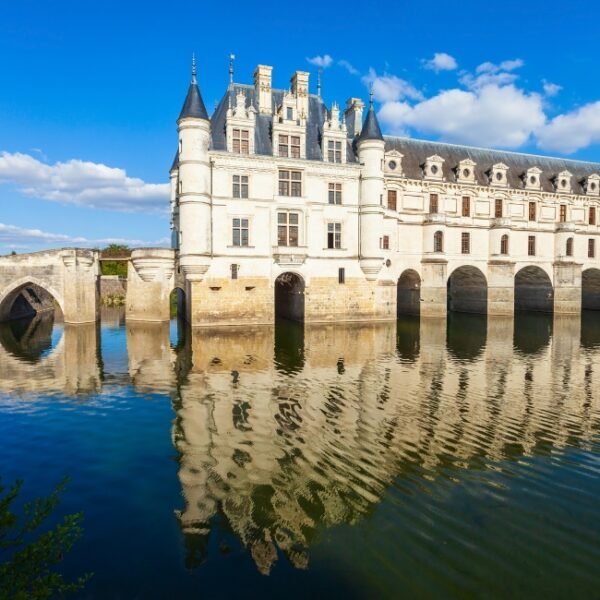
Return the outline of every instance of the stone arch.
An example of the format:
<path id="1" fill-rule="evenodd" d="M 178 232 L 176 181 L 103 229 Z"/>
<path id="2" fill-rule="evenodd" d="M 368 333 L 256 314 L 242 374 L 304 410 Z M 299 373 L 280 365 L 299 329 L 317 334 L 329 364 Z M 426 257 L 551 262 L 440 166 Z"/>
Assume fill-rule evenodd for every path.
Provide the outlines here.
<path id="1" fill-rule="evenodd" d="M 420 297 L 421 279 L 417 271 L 410 269 L 406 269 L 400 276 L 397 283 L 397 316 L 408 314 L 409 315 L 420 315 Z"/>
<path id="2" fill-rule="evenodd" d="M 34 277 L 23 277 L 13 282 L 0 296 L 0 322 L 21 318 L 32 317 L 41 312 L 51 312 L 57 307 L 64 316 L 64 300 L 58 292 L 44 282 Z"/>
<path id="3" fill-rule="evenodd" d="M 553 306 L 554 292 L 551 280 L 545 270 L 538 266 L 531 265 L 521 268 L 515 275 L 514 283 L 515 285 L 514 302 L 516 311 L 526 311 L 549 312 L 553 312 Z"/>
<path id="4" fill-rule="evenodd" d="M 305 281 L 301 276 L 293 272 L 284 272 L 278 276 L 275 282 L 275 316 L 294 321 L 303 322 L 305 317 Z"/>
<path id="5" fill-rule="evenodd" d="M 186 317 L 186 298 L 185 291 L 180 287 L 175 286 L 170 294 L 169 300 L 170 304 L 170 313 L 171 317 L 184 318 Z"/>
<path id="6" fill-rule="evenodd" d="M 582 273 L 582 309 L 587 310 L 600 310 L 600 269 L 596 268 L 587 268 Z"/>
<path id="7" fill-rule="evenodd" d="M 459 267 L 453 271 L 448 279 L 447 286 L 447 294 L 448 310 L 459 312 L 481 314 L 487 314 L 487 281 L 485 276 L 479 268 L 467 265 Z"/>

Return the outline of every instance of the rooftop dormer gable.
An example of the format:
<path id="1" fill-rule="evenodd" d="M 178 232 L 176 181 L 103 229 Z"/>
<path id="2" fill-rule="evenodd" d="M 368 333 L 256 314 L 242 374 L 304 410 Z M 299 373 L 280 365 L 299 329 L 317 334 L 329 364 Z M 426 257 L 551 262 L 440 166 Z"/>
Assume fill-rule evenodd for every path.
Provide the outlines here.
<path id="1" fill-rule="evenodd" d="M 541 188 L 541 178 L 542 170 L 535 166 L 528 169 L 522 176 L 523 183 L 526 190 L 532 190 L 539 191 Z"/>
<path id="2" fill-rule="evenodd" d="M 476 163 L 472 159 L 467 158 L 460 161 L 454 170 L 456 181 L 460 183 L 472 184 L 476 183 L 475 172 Z"/>
<path id="3" fill-rule="evenodd" d="M 554 177 L 553 180 L 554 187 L 556 192 L 561 193 L 572 193 L 572 173 L 567 170 L 563 170 Z"/>
<path id="4" fill-rule="evenodd" d="M 582 182 L 585 193 L 589 196 L 593 196 L 598 197 L 600 194 L 600 174 L 594 173 L 585 178 Z"/>
<path id="5" fill-rule="evenodd" d="M 487 173 L 489 180 L 490 185 L 496 187 L 500 187 L 504 188 L 508 186 L 508 174 L 509 168 L 506 164 L 502 163 L 494 163 Z"/>
<path id="6" fill-rule="evenodd" d="M 443 164 L 446 160 L 438 155 L 434 155 L 425 159 L 425 162 L 422 164 L 423 176 L 426 179 L 438 181 L 443 181 Z"/>
<path id="7" fill-rule="evenodd" d="M 402 160 L 404 155 L 395 149 L 385 153 L 385 172 L 390 175 L 403 176 Z"/>

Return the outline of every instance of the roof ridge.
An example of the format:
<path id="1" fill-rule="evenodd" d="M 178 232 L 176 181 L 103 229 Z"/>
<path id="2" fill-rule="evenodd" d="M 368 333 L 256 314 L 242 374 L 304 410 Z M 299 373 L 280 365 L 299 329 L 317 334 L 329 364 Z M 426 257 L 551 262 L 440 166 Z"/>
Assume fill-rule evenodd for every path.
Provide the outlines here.
<path id="1" fill-rule="evenodd" d="M 518 156 L 555 160 L 559 160 L 569 162 L 579 163 L 587 165 L 596 165 L 600 167 L 600 160 L 599 162 L 553 156 L 544 155 L 518 151 L 467 145 L 465 144 L 458 144 L 447 142 L 414 138 L 403 136 L 394 136 L 384 134 L 384 139 L 421 142 L 457 148 L 462 148 L 474 150 L 491 152 L 506 153 Z"/>

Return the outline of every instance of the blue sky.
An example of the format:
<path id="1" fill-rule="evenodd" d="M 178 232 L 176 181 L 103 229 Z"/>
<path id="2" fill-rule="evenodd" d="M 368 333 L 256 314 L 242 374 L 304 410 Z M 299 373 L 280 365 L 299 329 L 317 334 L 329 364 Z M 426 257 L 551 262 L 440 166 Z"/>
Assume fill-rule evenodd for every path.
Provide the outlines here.
<path id="1" fill-rule="evenodd" d="M 342 104 L 350 96 L 368 97 L 368 85 L 373 84 L 378 114 L 385 133 L 557 155 L 600 162 L 600 93 L 598 28 L 600 5 L 595 2 L 552 3 L 537 1 L 492 3 L 465 1 L 453 4 L 446 2 L 301 3 L 132 2 L 50 2 L 23 0 L 0 5 L 0 254 L 69 245 L 102 245 L 115 238 L 137 245 L 164 244 L 169 237 L 166 193 L 169 169 L 176 146 L 176 119 L 189 84 L 191 52 L 196 52 L 201 90 L 210 113 L 227 86 L 229 53 L 236 53 L 236 82 L 250 83 L 256 63 L 274 65 L 274 87 L 287 87 L 294 70 L 309 70 L 314 93 L 317 64 L 323 65 L 323 98 Z"/>

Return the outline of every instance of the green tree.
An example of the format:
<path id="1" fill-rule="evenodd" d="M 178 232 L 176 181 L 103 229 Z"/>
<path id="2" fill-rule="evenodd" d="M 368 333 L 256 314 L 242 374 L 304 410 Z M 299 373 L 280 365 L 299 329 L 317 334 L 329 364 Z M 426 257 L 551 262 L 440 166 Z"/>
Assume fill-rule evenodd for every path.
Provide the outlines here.
<path id="1" fill-rule="evenodd" d="M 36 499 L 24 505 L 21 515 L 14 512 L 13 506 L 21 491 L 22 482 L 18 481 L 13 487 L 7 490 L 0 484 L 0 598 L 8 598 L 16 600 L 40 600 L 81 590 L 92 575 L 88 574 L 70 582 L 54 569 L 82 534 L 81 524 L 83 519 L 82 513 L 68 515 L 54 527 L 48 527 L 46 523 L 57 507 L 67 482 L 65 478 L 48 497 Z"/>
<path id="2" fill-rule="evenodd" d="M 103 259 L 115 258 L 115 261 L 111 261 L 103 260 L 101 264 L 101 275 L 117 275 L 123 277 L 127 277 L 127 270 L 128 260 L 131 254 L 131 250 L 127 245 L 119 244 L 111 244 L 100 251 Z"/>

